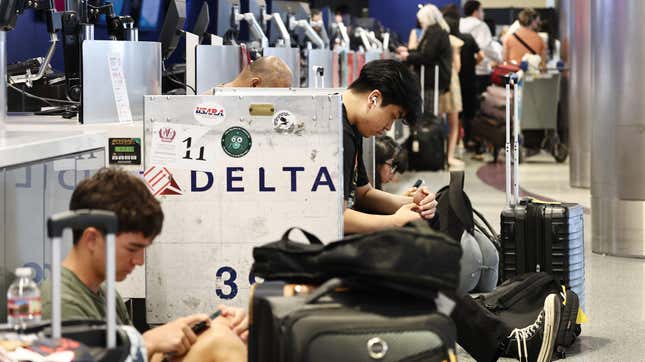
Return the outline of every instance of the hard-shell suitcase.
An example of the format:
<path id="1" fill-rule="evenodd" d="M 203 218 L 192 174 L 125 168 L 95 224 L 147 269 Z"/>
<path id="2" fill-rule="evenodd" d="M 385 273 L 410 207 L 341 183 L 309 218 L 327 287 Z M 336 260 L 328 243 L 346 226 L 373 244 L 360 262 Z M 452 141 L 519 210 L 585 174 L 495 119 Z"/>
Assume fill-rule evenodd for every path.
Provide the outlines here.
<path id="1" fill-rule="evenodd" d="M 513 136 L 513 162 L 515 166 L 511 176 L 510 137 L 510 112 L 507 112 L 506 143 L 506 184 L 507 206 L 501 213 L 501 231 L 500 280 L 504 280 L 520 274 L 543 271 L 552 274 L 558 279 L 564 281 L 579 297 L 581 307 L 584 307 L 584 245 L 583 208 L 577 204 L 554 202 L 545 202 L 529 199 L 519 199 L 518 160 L 519 147 L 518 142 L 519 119 L 518 112 L 518 86 L 514 86 L 515 98 Z M 507 84 L 507 104 L 510 103 L 510 84 Z M 513 195 L 511 195 L 511 178 L 513 178 Z"/>
<path id="2" fill-rule="evenodd" d="M 309 295 L 282 296 L 280 284 L 255 285 L 250 312 L 249 362 L 317 362 L 340 361 L 346 362 L 397 361 L 455 361 L 454 350 L 456 335 L 456 327 L 450 318 L 436 311 L 432 302 L 385 295 L 373 295 L 336 290 L 343 285 L 338 279 L 331 279 Z"/>
<path id="3" fill-rule="evenodd" d="M 444 169 L 445 163 L 445 137 L 441 119 L 437 116 L 439 88 L 439 68 L 437 64 L 435 67 L 434 102 L 434 113 L 425 110 L 425 66 L 420 67 L 421 77 L 420 75 L 422 102 L 422 115 L 418 125 L 410 130 L 411 134 L 407 141 L 407 147 L 410 157 L 410 168 L 415 170 L 422 171 L 426 170 L 433 171 Z"/>
<path id="4" fill-rule="evenodd" d="M 130 326 L 116 326 L 115 253 L 115 236 L 118 229 L 118 222 L 116 216 L 113 212 L 98 210 L 77 210 L 60 213 L 52 216 L 48 219 L 47 226 L 48 234 L 52 242 L 52 317 L 51 322 L 44 322 L 39 325 L 33 326 L 23 332 L 34 334 L 42 338 L 51 338 L 58 340 L 63 337 L 77 341 L 88 347 L 94 361 L 118 361 L 131 362 L 148 360 L 142 335 Z M 61 242 L 63 230 L 68 228 L 77 229 L 83 229 L 92 225 L 106 232 L 106 321 L 84 320 L 72 320 L 62 321 L 61 306 Z"/>

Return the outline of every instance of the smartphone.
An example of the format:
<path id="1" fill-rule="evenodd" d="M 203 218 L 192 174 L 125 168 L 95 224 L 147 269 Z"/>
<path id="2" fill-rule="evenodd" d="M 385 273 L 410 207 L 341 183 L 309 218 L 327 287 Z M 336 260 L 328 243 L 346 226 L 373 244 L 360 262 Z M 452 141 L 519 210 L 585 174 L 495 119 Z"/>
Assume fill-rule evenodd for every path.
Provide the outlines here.
<path id="1" fill-rule="evenodd" d="M 193 332 L 197 335 L 208 329 L 209 325 L 210 325 L 210 320 L 212 320 L 216 318 L 221 314 L 221 310 L 217 310 L 209 316 L 209 321 L 202 321 L 196 324 L 192 327 Z"/>
<path id="2" fill-rule="evenodd" d="M 423 184 L 424 184 L 424 180 L 422 179 L 418 179 L 413 185 L 414 188 L 418 188 L 419 187 Z"/>

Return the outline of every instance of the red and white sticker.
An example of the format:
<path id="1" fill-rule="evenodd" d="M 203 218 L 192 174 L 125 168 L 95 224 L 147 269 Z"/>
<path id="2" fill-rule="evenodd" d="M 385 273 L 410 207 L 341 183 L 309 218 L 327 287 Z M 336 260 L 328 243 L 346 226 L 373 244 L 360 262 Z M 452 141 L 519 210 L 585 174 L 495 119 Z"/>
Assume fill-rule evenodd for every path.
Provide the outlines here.
<path id="1" fill-rule="evenodd" d="M 193 112 L 194 118 L 203 125 L 215 125 L 221 123 L 225 118 L 225 110 L 223 106 L 218 104 L 200 104 L 195 107 Z"/>
<path id="2" fill-rule="evenodd" d="M 175 180 L 171 172 L 165 167 L 151 166 L 144 174 L 144 180 L 154 196 L 163 195 L 182 195 L 183 193 L 181 189 Z"/>

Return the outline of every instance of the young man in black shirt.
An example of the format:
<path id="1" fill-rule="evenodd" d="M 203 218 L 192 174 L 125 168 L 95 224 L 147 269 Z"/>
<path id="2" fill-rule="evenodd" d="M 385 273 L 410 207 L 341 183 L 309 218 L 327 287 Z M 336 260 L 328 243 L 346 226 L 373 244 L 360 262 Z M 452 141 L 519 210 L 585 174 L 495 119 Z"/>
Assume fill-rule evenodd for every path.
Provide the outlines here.
<path id="1" fill-rule="evenodd" d="M 343 95 L 343 138 L 345 211 L 344 216 L 344 233 L 363 233 L 402 225 L 420 218 L 432 219 L 436 211 L 435 195 L 425 187 L 420 188 L 413 197 L 395 195 L 375 189 L 369 184 L 362 156 L 362 137 L 381 135 L 391 128 L 395 120 L 404 119 L 406 124 L 413 126 L 419 115 L 421 100 L 417 79 L 404 64 L 392 60 L 376 60 L 366 64 L 358 77 Z M 495 361 L 502 355 L 514 357 L 524 361 L 546 362 L 551 360 L 558 331 L 562 302 L 557 294 L 549 294 L 544 303 L 544 308 L 534 322 L 522 328 L 512 328 L 497 316 L 484 308 L 468 295 L 461 296 L 449 293 L 456 304 L 451 316 L 457 327 L 459 344 L 478 361 Z"/>
<path id="2" fill-rule="evenodd" d="M 429 219 L 435 216 L 436 208 L 435 194 L 429 191 L 427 187 L 420 188 L 413 197 L 394 195 L 374 188 L 369 184 L 362 156 L 362 145 L 363 137 L 381 135 L 392 127 L 396 119 L 402 119 L 407 125 L 414 125 L 419 115 L 421 100 L 418 81 L 409 69 L 401 63 L 393 60 L 377 60 L 368 63 L 363 67 L 359 76 L 343 94 L 343 144 L 344 166 L 344 196 L 345 200 L 344 223 L 345 233 L 363 233 L 391 227 L 402 226 L 408 222 L 421 218 Z"/>

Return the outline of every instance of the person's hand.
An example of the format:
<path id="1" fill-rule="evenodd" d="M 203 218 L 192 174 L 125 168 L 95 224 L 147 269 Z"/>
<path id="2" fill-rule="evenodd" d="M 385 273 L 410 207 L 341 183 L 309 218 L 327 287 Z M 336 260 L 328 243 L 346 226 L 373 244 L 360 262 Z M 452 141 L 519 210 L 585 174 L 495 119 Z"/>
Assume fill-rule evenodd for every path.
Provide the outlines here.
<path id="1" fill-rule="evenodd" d="M 412 197 L 413 197 L 417 190 L 417 188 L 415 187 L 410 187 L 412 188 L 408 188 L 403 194 L 403 196 Z"/>
<path id="2" fill-rule="evenodd" d="M 408 48 L 404 46 L 400 46 L 396 48 L 395 51 L 397 53 L 407 52 L 408 50 Z"/>
<path id="3" fill-rule="evenodd" d="M 436 195 L 429 190 L 426 186 L 423 186 L 418 189 L 413 197 L 414 203 L 418 206 L 418 210 L 421 216 L 426 219 L 430 219 L 434 217 L 436 213 L 437 203 L 435 199 Z"/>
<path id="4" fill-rule="evenodd" d="M 144 339 L 149 356 L 155 353 L 162 353 L 170 355 L 174 357 L 179 357 L 185 355 L 197 340 L 197 337 L 191 329 L 194 324 L 203 321 L 208 321 L 208 316 L 204 314 L 196 314 L 180 318 L 161 326 L 149 330 L 143 334 Z"/>
<path id="5" fill-rule="evenodd" d="M 418 206 L 414 203 L 410 203 L 400 207 L 393 215 L 396 219 L 397 226 L 403 226 L 408 223 L 417 220 L 421 218 L 420 214 L 418 211 Z"/>
<path id="6" fill-rule="evenodd" d="M 248 340 L 248 317 L 246 312 L 242 308 L 231 307 L 223 305 L 219 305 L 218 307 L 222 312 L 221 317 L 225 319 L 230 329 L 242 339 L 246 343 Z"/>

